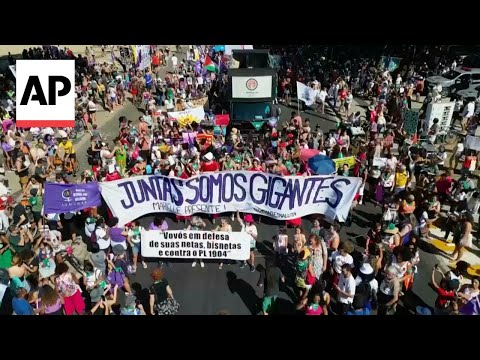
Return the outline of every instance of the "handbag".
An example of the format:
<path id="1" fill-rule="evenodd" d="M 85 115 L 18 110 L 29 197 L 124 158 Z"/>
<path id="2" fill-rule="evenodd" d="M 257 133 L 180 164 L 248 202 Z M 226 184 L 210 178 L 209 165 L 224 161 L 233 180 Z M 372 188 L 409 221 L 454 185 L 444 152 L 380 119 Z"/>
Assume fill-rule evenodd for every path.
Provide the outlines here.
<path id="1" fill-rule="evenodd" d="M 390 209 L 387 209 L 383 216 L 383 221 L 387 222 L 391 222 L 393 219 L 393 215 Z"/>
<path id="2" fill-rule="evenodd" d="M 155 300 L 153 311 L 158 315 L 174 315 L 178 312 L 180 308 L 180 304 L 174 298 L 170 298 L 170 297 L 163 301 L 159 303 L 158 300 L 158 295 L 154 287 L 152 285 L 151 289 L 152 288 L 155 294 Z"/>
<path id="3" fill-rule="evenodd" d="M 180 304 L 175 299 L 171 298 L 167 298 L 167 299 L 160 303 L 156 303 L 154 307 L 154 308 L 158 315 L 174 315 L 178 312 L 180 308 Z"/>

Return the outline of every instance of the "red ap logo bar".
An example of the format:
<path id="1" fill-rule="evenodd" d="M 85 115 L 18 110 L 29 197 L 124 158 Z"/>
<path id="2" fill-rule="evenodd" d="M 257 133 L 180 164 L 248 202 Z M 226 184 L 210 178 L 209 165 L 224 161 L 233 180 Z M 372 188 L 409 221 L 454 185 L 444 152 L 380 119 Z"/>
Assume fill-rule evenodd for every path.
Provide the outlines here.
<path id="1" fill-rule="evenodd" d="M 51 127 L 55 128 L 74 127 L 75 123 L 75 60 L 17 60 L 16 65 L 16 126 L 22 128 L 39 127 L 37 128 Z"/>

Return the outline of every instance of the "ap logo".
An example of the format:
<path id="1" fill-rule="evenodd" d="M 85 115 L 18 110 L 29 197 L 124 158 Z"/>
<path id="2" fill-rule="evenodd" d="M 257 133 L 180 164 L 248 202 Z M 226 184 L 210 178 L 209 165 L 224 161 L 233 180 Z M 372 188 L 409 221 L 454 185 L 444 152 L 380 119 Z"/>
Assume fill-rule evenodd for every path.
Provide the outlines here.
<path id="1" fill-rule="evenodd" d="M 16 65 L 16 89 L 17 93 L 16 100 L 17 121 L 16 122 L 17 127 L 29 128 L 30 127 L 74 127 L 75 119 L 75 94 L 74 90 L 75 78 L 75 60 L 17 60 Z"/>

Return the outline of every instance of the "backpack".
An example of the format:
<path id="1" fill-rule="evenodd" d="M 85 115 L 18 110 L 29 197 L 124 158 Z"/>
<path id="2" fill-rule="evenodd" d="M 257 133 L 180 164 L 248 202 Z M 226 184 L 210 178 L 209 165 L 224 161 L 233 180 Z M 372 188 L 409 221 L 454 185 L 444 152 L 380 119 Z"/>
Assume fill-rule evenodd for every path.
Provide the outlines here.
<path id="1" fill-rule="evenodd" d="M 369 283 L 368 282 L 364 282 L 362 281 L 356 288 L 356 289 L 352 305 L 354 309 L 361 309 L 367 307 L 370 300 L 371 294 L 371 287 Z"/>
<path id="2" fill-rule="evenodd" d="M 125 275 L 122 269 L 120 268 L 115 268 L 109 273 L 108 278 L 108 282 L 111 284 L 112 288 L 117 284 L 119 288 L 123 288 L 125 281 L 124 282 Z"/>

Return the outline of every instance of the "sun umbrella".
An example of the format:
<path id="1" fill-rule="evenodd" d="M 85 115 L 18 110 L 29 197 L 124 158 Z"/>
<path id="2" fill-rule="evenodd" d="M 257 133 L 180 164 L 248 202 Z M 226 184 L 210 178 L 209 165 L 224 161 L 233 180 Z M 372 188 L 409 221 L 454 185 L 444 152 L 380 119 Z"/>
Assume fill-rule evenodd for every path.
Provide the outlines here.
<path id="1" fill-rule="evenodd" d="M 320 151 L 316 149 L 301 149 L 300 152 L 300 158 L 301 160 L 306 162 L 309 159 L 316 155 L 320 154 Z"/>
<path id="2" fill-rule="evenodd" d="M 308 165 L 311 170 L 316 174 L 321 175 L 330 175 L 336 172 L 336 167 L 334 161 L 328 157 L 322 154 L 311 157 L 308 161 Z"/>

